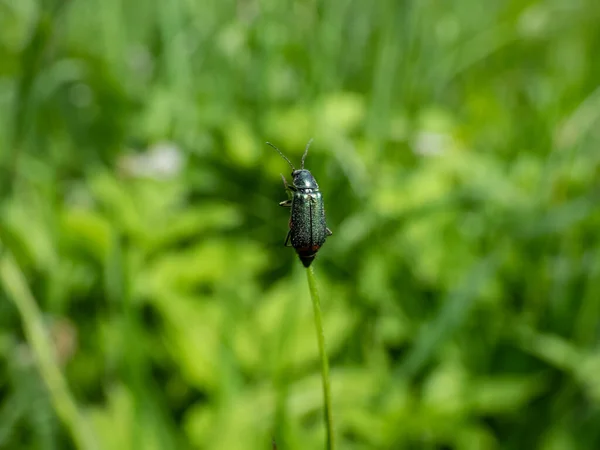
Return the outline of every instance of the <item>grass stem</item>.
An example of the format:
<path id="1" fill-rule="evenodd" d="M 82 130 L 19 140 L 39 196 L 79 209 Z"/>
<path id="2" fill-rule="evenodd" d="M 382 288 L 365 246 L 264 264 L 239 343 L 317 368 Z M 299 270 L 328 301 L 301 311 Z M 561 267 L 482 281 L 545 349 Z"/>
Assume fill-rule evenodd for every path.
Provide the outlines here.
<path id="1" fill-rule="evenodd" d="M 327 440 L 326 445 L 327 450 L 334 450 L 334 433 L 331 400 L 331 394 L 329 372 L 329 366 L 325 343 L 320 301 L 313 268 L 309 266 L 306 271 L 309 288 L 312 300 L 318 344 L 319 348 L 321 363 L 321 369 L 324 403 L 324 418 L 326 429 Z"/>
<path id="2" fill-rule="evenodd" d="M 97 446 L 90 429 L 84 420 L 69 390 L 66 382 L 56 361 L 54 348 L 50 341 L 47 331 L 44 326 L 42 314 L 34 298 L 20 269 L 10 254 L 5 250 L 0 260 L 0 281 L 8 297 L 14 302 L 22 321 L 27 341 L 32 351 L 41 376 L 48 389 L 54 409 L 70 433 L 76 448 L 83 450 L 95 450 Z"/>

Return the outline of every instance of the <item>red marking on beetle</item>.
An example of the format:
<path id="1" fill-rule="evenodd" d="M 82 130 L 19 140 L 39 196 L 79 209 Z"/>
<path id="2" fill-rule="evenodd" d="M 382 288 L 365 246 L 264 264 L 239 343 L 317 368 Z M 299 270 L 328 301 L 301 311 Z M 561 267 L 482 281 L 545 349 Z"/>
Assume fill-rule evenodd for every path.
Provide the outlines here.
<path id="1" fill-rule="evenodd" d="M 297 253 L 302 254 L 306 254 L 309 256 L 315 253 L 319 250 L 320 246 L 316 244 L 312 246 L 300 247 L 296 248 Z"/>

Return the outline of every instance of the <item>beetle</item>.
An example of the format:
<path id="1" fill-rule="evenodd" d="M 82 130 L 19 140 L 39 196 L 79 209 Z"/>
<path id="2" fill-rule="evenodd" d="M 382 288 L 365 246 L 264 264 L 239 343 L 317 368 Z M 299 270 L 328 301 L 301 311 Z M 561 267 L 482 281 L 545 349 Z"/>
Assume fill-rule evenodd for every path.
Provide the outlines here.
<path id="1" fill-rule="evenodd" d="M 282 174 L 285 191 L 291 192 L 291 198 L 278 204 L 283 207 L 291 207 L 289 226 L 289 231 L 285 240 L 284 245 L 295 249 L 303 265 L 307 268 L 311 265 L 318 251 L 325 241 L 327 237 L 332 235 L 332 231 L 326 226 L 325 213 L 323 198 L 316 180 L 309 170 L 304 168 L 305 161 L 312 139 L 307 144 L 301 160 L 301 169 L 296 169 L 289 159 L 274 145 L 269 142 L 266 143 L 274 148 L 288 163 L 292 169 L 291 175 L 293 180 L 290 185 Z"/>

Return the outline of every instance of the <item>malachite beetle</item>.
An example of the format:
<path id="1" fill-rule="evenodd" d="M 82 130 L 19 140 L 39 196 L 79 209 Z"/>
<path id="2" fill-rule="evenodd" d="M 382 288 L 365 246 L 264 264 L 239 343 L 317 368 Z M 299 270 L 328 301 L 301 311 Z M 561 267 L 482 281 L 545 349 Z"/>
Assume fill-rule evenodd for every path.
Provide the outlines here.
<path id="1" fill-rule="evenodd" d="M 305 161 L 312 139 L 307 144 L 301 160 L 301 169 L 296 169 L 288 158 L 275 146 L 269 142 L 266 143 L 274 148 L 288 163 L 292 169 L 291 175 L 293 180 L 290 185 L 282 174 L 283 181 L 286 191 L 291 192 L 291 198 L 278 204 L 283 207 L 291 207 L 289 226 L 289 231 L 285 240 L 284 245 L 295 249 L 303 265 L 308 268 L 328 236 L 332 235 L 331 231 L 326 225 L 324 201 L 318 185 L 310 171 L 304 168 Z"/>

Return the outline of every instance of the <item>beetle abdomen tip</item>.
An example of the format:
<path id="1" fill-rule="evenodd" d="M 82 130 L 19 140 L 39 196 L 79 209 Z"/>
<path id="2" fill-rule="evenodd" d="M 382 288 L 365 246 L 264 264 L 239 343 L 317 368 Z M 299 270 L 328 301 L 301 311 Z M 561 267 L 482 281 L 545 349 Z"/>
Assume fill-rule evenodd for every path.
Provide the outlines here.
<path id="1" fill-rule="evenodd" d="M 312 256 L 299 256 L 300 259 L 305 268 L 308 268 L 311 264 L 315 258 L 315 255 L 310 255 Z"/>

